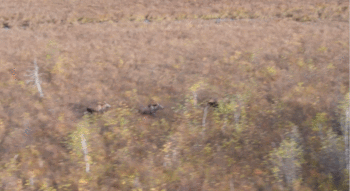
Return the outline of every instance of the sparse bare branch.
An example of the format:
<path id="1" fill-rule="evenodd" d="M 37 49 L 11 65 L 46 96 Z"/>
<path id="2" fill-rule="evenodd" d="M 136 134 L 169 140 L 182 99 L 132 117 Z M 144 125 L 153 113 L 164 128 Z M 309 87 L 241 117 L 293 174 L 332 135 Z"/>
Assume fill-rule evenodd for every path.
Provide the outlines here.
<path id="1" fill-rule="evenodd" d="M 230 181 L 230 191 L 234 191 L 234 180 L 232 178 Z"/>
<path id="2" fill-rule="evenodd" d="M 81 134 L 81 139 L 82 149 L 84 154 L 84 158 L 86 165 L 86 172 L 89 173 L 90 169 L 90 167 L 88 161 L 88 154 L 86 140 L 83 134 Z"/>
<path id="3" fill-rule="evenodd" d="M 194 90 L 193 93 L 192 91 L 193 95 L 194 106 L 197 106 L 197 94 Z"/>
<path id="4" fill-rule="evenodd" d="M 208 105 L 204 108 L 204 112 L 202 122 L 202 127 L 205 127 L 205 124 L 208 111 L 209 105 Z"/>
<path id="5" fill-rule="evenodd" d="M 44 97 L 42 89 L 40 83 L 41 85 L 41 81 L 38 77 L 42 75 L 38 73 L 39 69 L 38 65 L 37 64 L 36 59 L 34 59 L 34 70 L 30 71 L 26 70 L 31 73 L 24 76 L 29 76 L 33 79 L 29 80 L 26 81 L 27 84 L 31 82 L 34 82 L 34 86 L 36 86 L 40 95 L 40 97 Z"/>

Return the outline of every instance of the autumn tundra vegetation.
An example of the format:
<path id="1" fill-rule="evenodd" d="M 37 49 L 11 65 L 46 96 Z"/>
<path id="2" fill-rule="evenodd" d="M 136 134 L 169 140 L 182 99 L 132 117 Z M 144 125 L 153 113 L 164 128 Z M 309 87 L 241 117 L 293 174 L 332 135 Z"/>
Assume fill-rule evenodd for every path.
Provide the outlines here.
<path id="1" fill-rule="evenodd" d="M 282 1 L 181 0 L 140 0 L 102 1 L 80 0 L 38 0 L 32 1 L 2 0 L 0 7 L 0 190 L 9 191 L 19 190 L 66 191 L 98 190 L 171 191 L 175 190 L 190 191 L 202 190 L 207 191 L 276 191 L 280 190 L 309 191 L 349 191 L 349 14 L 348 1 L 309 0 Z M 13 78 L 14 67 L 17 74 Z"/>

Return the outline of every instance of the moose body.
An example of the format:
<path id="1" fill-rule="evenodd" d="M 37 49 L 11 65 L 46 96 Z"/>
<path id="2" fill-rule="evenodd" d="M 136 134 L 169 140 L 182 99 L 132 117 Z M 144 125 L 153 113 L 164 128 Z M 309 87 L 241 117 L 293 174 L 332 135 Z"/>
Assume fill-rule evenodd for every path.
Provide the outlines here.
<path id="1" fill-rule="evenodd" d="M 142 114 L 155 115 L 156 112 L 161 109 L 165 109 L 164 108 L 162 105 L 158 104 L 150 104 L 146 107 L 143 107 L 139 109 L 139 112 Z"/>
<path id="2" fill-rule="evenodd" d="M 99 104 L 97 107 L 98 108 L 95 108 L 87 107 L 85 114 L 101 113 L 104 113 L 107 109 L 111 107 L 109 104 L 105 103 L 104 105 Z"/>

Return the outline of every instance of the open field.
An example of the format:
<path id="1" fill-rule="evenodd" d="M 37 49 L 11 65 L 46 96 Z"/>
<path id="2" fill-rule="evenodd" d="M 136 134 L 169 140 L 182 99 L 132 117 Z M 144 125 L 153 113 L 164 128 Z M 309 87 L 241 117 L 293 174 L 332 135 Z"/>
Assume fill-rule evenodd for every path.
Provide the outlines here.
<path id="1" fill-rule="evenodd" d="M 282 1 L 184 1 L 78 1 L 43 0 L 39 1 L 18 1 L 3 0 L 0 7 L 0 190 L 230 190 L 349 190 L 349 175 L 345 170 L 349 164 L 346 151 L 348 134 L 344 128 L 349 126 L 349 108 L 349 10 L 347 1 L 291 1 L 286 3 Z M 104 100 L 112 106 L 106 113 L 82 116 L 84 108 Z M 35 58 L 39 68 L 43 97 L 39 96 L 37 87 L 30 83 L 27 70 L 33 70 Z M 144 116 L 137 112 L 138 107 L 158 102 L 165 107 L 154 116 Z M 209 108 L 203 125 L 203 115 L 207 101 L 213 97 L 219 100 L 219 108 Z M 88 154 L 83 152 L 80 133 L 86 138 Z M 84 154 L 91 167 L 87 173 Z"/>

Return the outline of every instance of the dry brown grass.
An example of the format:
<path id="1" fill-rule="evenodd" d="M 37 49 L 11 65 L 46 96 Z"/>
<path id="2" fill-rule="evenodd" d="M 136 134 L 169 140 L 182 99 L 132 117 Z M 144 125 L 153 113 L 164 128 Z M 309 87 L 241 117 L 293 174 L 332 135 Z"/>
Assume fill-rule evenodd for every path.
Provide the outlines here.
<path id="1" fill-rule="evenodd" d="M 349 90 L 349 18 L 348 6 L 345 1 L 332 2 L 318 1 L 301 2 L 263 1 L 240 2 L 222 1 L 140 1 L 51 1 L 5 1 L 0 6 L 0 22 L 5 27 L 0 29 L 0 149 L 8 148 L 8 152 L 0 151 L 0 182 L 2 190 L 48 190 L 53 187 L 57 190 L 130 190 L 230 190 L 233 184 L 236 190 L 256 190 L 276 187 L 270 168 L 266 163 L 268 154 L 272 149 L 271 142 L 281 143 L 284 134 L 290 130 L 289 121 L 298 126 L 304 140 L 313 140 L 315 134 L 309 126 L 316 114 L 325 112 L 328 120 L 338 119 L 336 107 Z M 222 104 L 229 104 L 237 94 L 243 99 L 231 106 L 241 109 L 240 125 L 242 132 L 234 131 L 234 114 L 209 108 L 206 127 L 202 129 L 203 102 L 211 97 L 218 97 Z M 317 190 L 318 179 L 324 178 L 321 167 L 309 165 L 313 162 L 312 156 L 305 154 L 306 162 L 303 167 L 304 182 L 295 188 L 299 190 Z M 105 101 L 113 106 L 102 115 L 82 117 L 71 108 L 72 104 L 87 105 L 97 101 Z M 25 71 L 32 68 L 35 57 L 42 74 L 44 98 L 40 99 L 36 88 L 25 84 Z M 71 137 L 79 132 L 85 132 L 91 163 L 91 172 L 86 175 L 84 160 L 78 143 Z M 156 113 L 156 117 L 142 116 L 137 113 L 139 106 L 159 102 L 166 108 Z M 31 140 L 23 140 L 25 127 L 31 128 Z M 198 92 L 198 106 L 193 106 L 192 91 Z M 322 189 L 347 189 L 345 184 L 338 187 L 330 186 Z M 306 141 L 305 148 L 316 148 L 312 141 Z M 12 77 L 12 68 L 16 68 L 17 80 Z M 217 23 L 210 19 L 227 18 Z M 34 186 L 27 183 L 33 176 Z M 142 22 L 147 17 L 151 23 Z"/>

